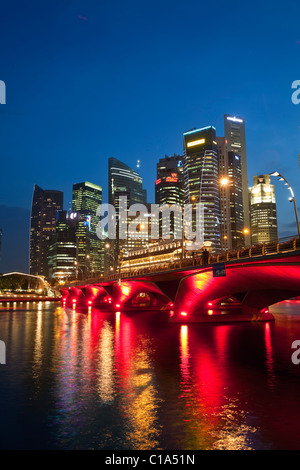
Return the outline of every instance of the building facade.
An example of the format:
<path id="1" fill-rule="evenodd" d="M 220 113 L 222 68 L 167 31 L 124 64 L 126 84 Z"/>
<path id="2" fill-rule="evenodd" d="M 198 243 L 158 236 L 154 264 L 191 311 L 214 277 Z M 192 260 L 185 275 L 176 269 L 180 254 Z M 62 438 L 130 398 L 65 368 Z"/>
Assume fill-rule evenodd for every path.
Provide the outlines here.
<path id="1" fill-rule="evenodd" d="M 235 250 L 240 248 L 245 245 L 244 232 L 244 216 L 242 190 L 242 179 L 241 160 L 240 156 L 236 153 L 228 150 L 227 140 L 223 137 L 217 137 L 218 147 L 219 173 L 220 204 L 221 236 L 221 248 L 224 250 Z"/>
<path id="2" fill-rule="evenodd" d="M 277 240 L 278 238 L 277 212 L 276 208 L 275 187 L 270 182 L 270 175 L 259 175 L 253 177 L 253 186 L 249 188 L 250 209 L 251 227 L 251 233 L 252 245 Z"/>
<path id="3" fill-rule="evenodd" d="M 174 155 L 170 157 L 166 155 L 164 158 L 160 159 L 157 165 L 157 178 L 155 182 L 155 204 L 162 206 L 178 206 L 183 209 L 184 201 L 184 185 L 183 162 L 183 156 Z M 176 234 L 182 232 L 182 217 L 179 211 L 174 211 L 171 215 L 170 226 L 165 226 L 166 224 L 161 215 L 159 217 L 159 232 L 160 238 L 163 238 L 163 233 L 167 233 L 170 232 L 170 238 L 176 238 Z"/>
<path id="4" fill-rule="evenodd" d="M 64 211 L 59 211 L 57 215 L 56 228 L 51 240 L 49 250 L 49 254 L 50 278 L 58 280 L 64 281 L 68 278 L 74 278 L 77 270 L 76 260 L 77 248 L 77 240 L 76 236 L 77 228 L 77 217 L 70 217 L 70 212 Z"/>
<path id="5" fill-rule="evenodd" d="M 143 213 L 140 217 L 140 220 L 136 222 L 136 230 L 135 227 L 134 216 L 130 215 L 129 210 L 130 206 L 137 204 L 142 204 L 147 207 L 147 194 L 144 188 L 142 179 L 138 172 L 119 160 L 113 157 L 109 159 L 109 204 L 115 207 L 116 215 L 116 237 L 113 241 L 108 239 L 105 245 L 107 248 L 105 252 L 105 271 L 108 275 L 111 271 L 118 270 L 119 264 L 120 254 L 124 252 L 132 249 L 136 246 L 140 246 L 146 244 L 148 240 L 148 228 L 147 219 L 143 218 Z M 122 218 L 120 204 L 124 205 L 123 211 L 127 212 L 127 218 Z M 144 237 L 141 236 L 140 231 L 144 232 Z M 122 197 L 125 203 L 120 203 Z M 125 239 L 122 234 L 127 234 Z"/>
<path id="6" fill-rule="evenodd" d="M 61 191 L 51 190 L 44 190 L 35 184 L 33 194 L 31 211 L 30 234 L 30 274 L 37 275 L 41 275 L 47 278 L 49 277 L 49 251 L 50 241 L 55 231 L 57 216 L 57 212 L 63 209 L 63 194 Z"/>
<path id="7" fill-rule="evenodd" d="M 76 233 L 77 241 L 77 258 L 78 267 L 83 270 L 87 277 L 94 277 L 103 273 L 104 267 L 104 250 L 103 241 L 98 238 L 96 231 L 99 220 L 97 216 L 97 211 L 102 202 L 102 187 L 89 182 L 81 182 L 73 185 L 72 206 L 72 214 L 76 214 L 77 222 L 77 229 Z"/>
<path id="8" fill-rule="evenodd" d="M 182 246 L 181 241 L 169 240 L 171 241 L 158 241 L 150 243 L 145 247 L 139 247 L 124 254 L 120 268 L 120 273 L 137 273 L 142 270 L 149 270 L 149 272 L 157 270 L 169 270 L 171 266 L 175 264 L 180 265 L 181 260 Z"/>
<path id="9" fill-rule="evenodd" d="M 249 205 L 249 190 L 247 168 L 246 136 L 245 131 L 245 122 L 244 118 L 230 115 L 226 114 L 224 117 L 224 123 L 225 139 L 227 140 L 228 150 L 233 152 L 239 155 L 241 159 L 242 185 L 243 208 L 244 228 L 249 230 L 250 226 Z M 245 235 L 245 244 L 248 245 L 250 244 L 250 235 Z"/>
<path id="10" fill-rule="evenodd" d="M 183 137 L 184 141 L 184 178 L 185 204 L 201 203 L 204 207 L 204 241 L 211 244 L 214 251 L 220 251 L 220 216 L 219 193 L 218 154 L 217 150 L 216 131 L 213 125 L 199 129 L 194 129 L 184 133 Z M 201 229 L 196 226 L 195 218 L 193 214 L 193 231 Z"/>

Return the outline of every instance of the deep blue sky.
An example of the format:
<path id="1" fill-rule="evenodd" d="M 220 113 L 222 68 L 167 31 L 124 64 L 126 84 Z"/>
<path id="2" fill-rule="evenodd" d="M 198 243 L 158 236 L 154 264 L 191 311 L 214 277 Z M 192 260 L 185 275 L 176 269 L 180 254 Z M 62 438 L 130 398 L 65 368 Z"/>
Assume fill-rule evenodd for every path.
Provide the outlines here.
<path id="1" fill-rule="evenodd" d="M 300 206 L 300 192 L 298 155 L 300 151 L 300 105 L 291 104 L 292 82 L 300 78 L 300 5 L 298 0 L 222 1 L 207 2 L 196 0 L 125 1 L 99 0 L 10 1 L 1 3 L 0 30 L 0 79 L 7 83 L 7 105 L 0 105 L 0 148 L 1 168 L 0 201 L 0 225 L 3 229 L 3 261 L 0 271 L 27 269 L 28 252 L 27 223 L 34 183 L 46 189 L 64 190 L 66 210 L 71 199 L 72 183 L 87 180 L 103 186 L 105 200 L 107 198 L 107 157 L 114 156 L 134 167 L 137 160 L 141 160 L 140 172 L 149 194 L 149 201 L 154 200 L 154 184 L 157 160 L 166 154 L 182 153 L 182 133 L 190 128 L 214 125 L 219 136 L 223 135 L 223 114 L 228 113 L 243 116 L 246 121 L 246 130 L 249 186 L 253 175 L 278 170 L 291 182 Z M 292 204 L 287 201 L 287 188 L 276 182 L 280 236 L 296 234 Z M 11 232 L 16 230 L 15 213 L 24 215 L 24 224 L 20 229 L 18 249 L 22 256 L 14 254 Z"/>

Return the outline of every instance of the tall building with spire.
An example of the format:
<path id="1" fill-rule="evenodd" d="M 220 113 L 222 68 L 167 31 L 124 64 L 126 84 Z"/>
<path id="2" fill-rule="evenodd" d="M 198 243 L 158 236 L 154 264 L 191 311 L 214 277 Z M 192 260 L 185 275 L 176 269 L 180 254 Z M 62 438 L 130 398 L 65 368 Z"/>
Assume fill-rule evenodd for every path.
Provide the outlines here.
<path id="1" fill-rule="evenodd" d="M 49 249 L 51 238 L 55 231 L 57 216 L 57 212 L 63 209 L 63 192 L 54 190 L 44 190 L 35 184 L 33 194 L 31 211 L 30 232 L 30 274 L 37 275 L 42 275 L 48 278 L 49 276 Z"/>

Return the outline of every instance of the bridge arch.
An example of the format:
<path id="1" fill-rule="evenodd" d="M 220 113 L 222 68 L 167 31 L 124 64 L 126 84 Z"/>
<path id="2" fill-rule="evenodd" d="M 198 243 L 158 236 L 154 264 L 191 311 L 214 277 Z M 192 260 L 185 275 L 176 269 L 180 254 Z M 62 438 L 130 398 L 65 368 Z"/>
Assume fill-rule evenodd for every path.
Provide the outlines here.
<path id="1" fill-rule="evenodd" d="M 269 306 L 280 301 L 292 298 L 300 295 L 300 272 L 299 259 L 295 260 L 290 259 L 279 263 L 275 261 L 266 263 L 261 261 L 248 263 L 242 263 L 226 266 L 226 277 L 213 277 L 213 268 L 208 268 L 199 272 L 193 272 L 182 279 L 179 285 L 175 300 L 176 312 L 177 317 L 183 312 L 190 317 L 200 320 L 203 315 L 212 314 L 216 310 L 226 309 L 226 300 L 231 303 L 231 307 L 235 306 L 241 310 L 242 314 L 258 319 L 260 317 L 270 318 L 268 311 Z"/>
<path id="2" fill-rule="evenodd" d="M 114 286 L 114 291 L 113 296 L 114 300 L 114 304 L 117 308 L 129 310 L 137 310 L 141 308 L 145 308 L 149 310 L 160 310 L 170 303 L 170 299 L 163 293 L 155 283 L 142 280 L 128 280 L 126 281 L 122 281 L 120 285 L 117 282 Z"/>

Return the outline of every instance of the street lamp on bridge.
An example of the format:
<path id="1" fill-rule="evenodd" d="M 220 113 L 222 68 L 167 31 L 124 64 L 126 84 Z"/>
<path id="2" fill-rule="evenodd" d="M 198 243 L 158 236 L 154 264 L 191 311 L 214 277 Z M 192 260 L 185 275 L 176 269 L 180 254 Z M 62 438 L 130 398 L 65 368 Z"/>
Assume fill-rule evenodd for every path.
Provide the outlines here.
<path id="1" fill-rule="evenodd" d="M 120 252 L 118 258 L 116 259 L 114 252 L 112 254 L 109 250 L 112 248 L 110 243 L 106 243 L 105 245 L 106 253 L 109 257 L 110 256 L 113 261 L 113 269 L 111 265 L 109 269 L 115 273 L 116 269 L 118 272 L 118 283 L 120 286 L 121 282 L 121 258 L 123 251 L 124 250 L 120 250 Z"/>
<path id="2" fill-rule="evenodd" d="M 294 193 L 292 188 L 288 182 L 285 177 L 278 172 L 276 171 L 277 172 L 270 173 L 269 176 L 274 176 L 278 177 L 278 181 L 284 181 L 288 188 L 291 194 L 291 196 L 289 199 L 290 202 L 293 202 L 294 206 L 294 207 L 296 222 L 298 233 L 299 239 L 300 237 L 300 231 L 299 220 L 298 215 L 296 202 Z"/>

